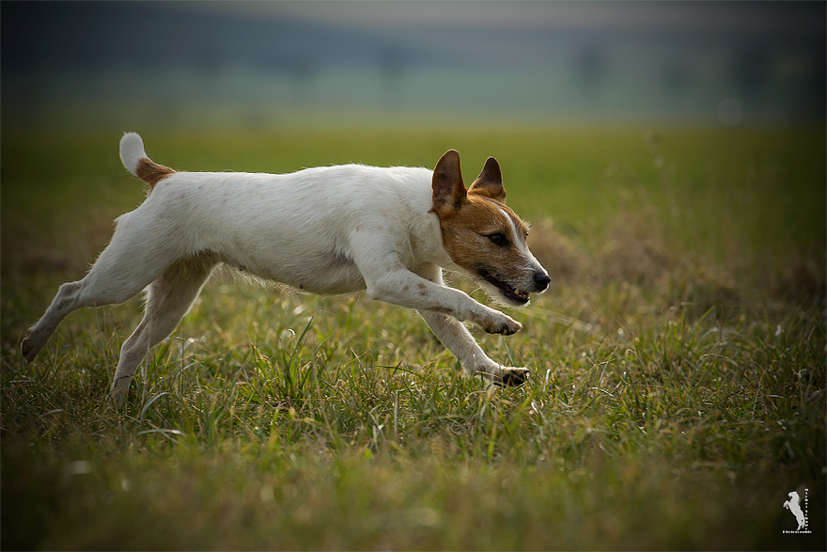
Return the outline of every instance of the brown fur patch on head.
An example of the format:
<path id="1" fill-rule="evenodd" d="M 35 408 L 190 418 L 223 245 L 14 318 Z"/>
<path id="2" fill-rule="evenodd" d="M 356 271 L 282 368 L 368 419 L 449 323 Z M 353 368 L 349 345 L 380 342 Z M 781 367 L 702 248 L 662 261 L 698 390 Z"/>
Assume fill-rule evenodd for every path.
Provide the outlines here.
<path id="1" fill-rule="evenodd" d="M 175 170 L 165 166 L 156 163 L 145 157 L 139 160 L 136 170 L 137 176 L 152 188 L 165 178 L 175 173 Z"/>
<path id="2" fill-rule="evenodd" d="M 532 291 L 540 291 L 535 275 L 542 269 L 529 251 L 526 242 L 528 227 L 515 213 L 504 204 L 505 196 L 500 168 L 495 158 L 488 158 L 482 172 L 467 191 L 462 181 L 458 152 L 449 149 L 440 159 L 434 171 L 432 180 L 433 198 L 433 212 L 438 216 L 442 236 L 443 246 L 455 264 L 499 292 L 504 299 L 512 304 L 522 305 L 528 302 L 528 294 Z"/>
<path id="3" fill-rule="evenodd" d="M 443 246 L 455 265 L 468 273 L 486 289 L 492 297 L 503 300 L 506 304 L 521 306 L 528 303 L 530 292 L 544 292 L 548 285 L 548 276 L 530 252 L 526 242 L 528 227 L 505 203 L 505 194 L 500 167 L 494 158 L 488 158 L 481 173 L 467 191 L 462 181 L 458 152 L 449 149 L 438 162 L 432 177 L 433 209 L 439 220 Z"/>
<path id="4" fill-rule="evenodd" d="M 466 270 L 475 272 L 479 264 L 507 266 L 520 266 L 524 264 L 523 253 L 517 244 L 512 243 L 508 246 L 496 245 L 489 237 L 500 233 L 509 243 L 514 241 L 512 223 L 516 231 L 517 239 L 525 243 L 525 235 L 528 230 L 526 225 L 516 214 L 503 204 L 486 196 L 469 193 L 462 202 L 460 208 L 448 214 L 439 217 L 443 240 L 443 245 L 455 263 Z"/>

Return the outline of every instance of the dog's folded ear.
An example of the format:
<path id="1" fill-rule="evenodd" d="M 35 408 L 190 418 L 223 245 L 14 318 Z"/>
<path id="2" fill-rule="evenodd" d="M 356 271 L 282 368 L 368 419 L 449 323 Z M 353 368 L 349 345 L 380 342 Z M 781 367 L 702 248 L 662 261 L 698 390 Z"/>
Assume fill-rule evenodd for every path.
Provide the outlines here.
<path id="1" fill-rule="evenodd" d="M 498 201 L 505 203 L 506 192 L 503 186 L 502 179 L 502 175 L 499 164 L 493 157 L 489 157 L 486 162 L 480 174 L 470 187 L 467 193 L 473 193 L 491 198 Z"/>
<path id="2" fill-rule="evenodd" d="M 440 216 L 445 216 L 459 209 L 466 196 L 467 192 L 462 179 L 459 153 L 452 148 L 444 154 L 437 163 L 432 177 L 433 205 L 434 211 Z"/>

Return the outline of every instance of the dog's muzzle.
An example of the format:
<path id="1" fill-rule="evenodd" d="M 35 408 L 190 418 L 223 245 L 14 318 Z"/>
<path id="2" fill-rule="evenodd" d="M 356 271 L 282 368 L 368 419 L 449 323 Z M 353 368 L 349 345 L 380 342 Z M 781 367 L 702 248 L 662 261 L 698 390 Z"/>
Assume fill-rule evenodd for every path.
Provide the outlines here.
<path id="1" fill-rule="evenodd" d="M 483 280 L 497 289 L 505 300 L 517 306 L 528 304 L 530 297 L 530 293 L 539 293 L 546 290 L 551 280 L 549 276 L 544 272 L 536 272 L 532 277 L 530 289 L 526 290 L 518 288 L 512 285 L 494 274 L 488 268 L 478 268 L 477 273 Z"/>

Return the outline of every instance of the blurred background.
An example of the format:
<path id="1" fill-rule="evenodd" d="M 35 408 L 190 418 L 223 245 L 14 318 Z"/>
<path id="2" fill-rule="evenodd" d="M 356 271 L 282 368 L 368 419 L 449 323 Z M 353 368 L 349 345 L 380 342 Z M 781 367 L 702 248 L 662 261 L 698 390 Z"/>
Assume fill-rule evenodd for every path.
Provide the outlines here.
<path id="1" fill-rule="evenodd" d="M 193 129 L 198 127 L 277 128 L 322 125 L 496 125 L 505 121 L 529 125 L 566 124 L 579 125 L 657 123 L 710 126 L 823 124 L 825 119 L 825 2 L 117 2 L 2 2 L 2 130 L 128 130 L 155 126 Z"/>

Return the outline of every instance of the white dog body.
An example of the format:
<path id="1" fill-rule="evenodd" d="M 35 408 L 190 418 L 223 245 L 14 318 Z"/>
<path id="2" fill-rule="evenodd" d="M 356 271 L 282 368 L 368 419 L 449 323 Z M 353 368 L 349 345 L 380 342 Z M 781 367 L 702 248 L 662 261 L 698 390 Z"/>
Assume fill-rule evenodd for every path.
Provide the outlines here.
<path id="1" fill-rule="evenodd" d="M 425 169 L 386 169 L 350 165 L 310 169 L 287 175 L 239 173 L 176 173 L 160 182 L 140 207 L 118 218 L 118 230 L 129 230 L 124 236 L 152 236 L 152 241 L 139 249 L 152 256 L 163 254 L 167 258 L 147 263 L 146 269 L 164 268 L 174 260 L 208 251 L 215 252 L 219 260 L 245 272 L 317 294 L 341 294 L 366 289 L 365 280 L 353 260 L 359 255 L 370 256 L 382 248 L 382 237 L 392 235 L 399 243 L 394 244 L 395 262 L 414 272 L 419 264 L 431 262 L 441 252 L 442 262 L 451 262 L 445 252 L 434 247 L 434 236 L 440 235 L 437 217 L 425 217 L 430 197 L 416 192 L 431 173 Z M 356 188 L 366 193 L 355 196 L 351 191 Z M 174 218 L 174 225 L 159 222 Z M 372 213 L 384 213 L 378 221 Z M 151 283 L 156 275 L 146 275 Z M 130 246 L 124 249 L 135 254 Z"/>
<path id="2" fill-rule="evenodd" d="M 450 149 L 434 169 L 351 165 L 312 168 L 289 174 L 178 172 L 148 160 L 140 136 L 128 132 L 121 141 L 121 157 L 127 169 L 152 186 L 147 199 L 137 209 L 118 218 L 114 236 L 84 280 L 64 284 L 40 321 L 31 328 L 21 346 L 25 359 L 32 360 L 68 313 L 81 307 L 120 303 L 148 289 L 145 318 L 124 344 L 113 384 L 115 403 L 122 404 L 133 375 L 149 348 L 169 335 L 189 309 L 217 263 L 222 262 L 249 274 L 317 294 L 338 294 L 366 290 L 370 298 L 417 309 L 440 340 L 456 356 L 468 373 L 481 373 L 499 384 L 518 385 L 526 380 L 525 368 L 504 368 L 486 356 L 460 321 L 471 321 L 491 333 L 512 334 L 521 328 L 514 320 L 473 300 L 465 293 L 442 285 L 442 267 L 467 273 L 510 303 L 526 304 L 529 292 L 543 292 L 550 278 L 525 246 L 525 226 L 503 203 L 505 195 L 497 162 L 490 158 L 480 177 L 467 191 L 462 183 L 458 154 Z"/>

